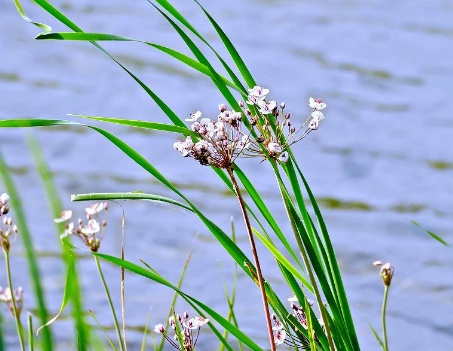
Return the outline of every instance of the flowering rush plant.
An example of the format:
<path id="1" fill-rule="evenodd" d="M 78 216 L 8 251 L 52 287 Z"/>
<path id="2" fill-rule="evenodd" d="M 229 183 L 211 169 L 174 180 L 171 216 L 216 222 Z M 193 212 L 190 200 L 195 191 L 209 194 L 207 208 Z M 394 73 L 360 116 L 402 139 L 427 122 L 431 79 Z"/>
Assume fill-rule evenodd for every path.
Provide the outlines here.
<path id="1" fill-rule="evenodd" d="M 269 90 L 258 85 L 242 59 L 225 33 L 199 2 L 195 2 L 215 30 L 228 53 L 232 63 L 227 63 L 198 31 L 195 23 L 191 23 L 169 1 L 149 0 L 151 4 L 162 14 L 191 52 L 191 56 L 173 49 L 147 41 L 105 33 L 86 33 L 48 1 L 37 1 L 38 5 L 73 31 L 40 33 L 37 40 L 68 40 L 87 41 L 109 57 L 144 90 L 168 118 L 171 124 L 107 117 L 77 115 L 86 119 L 183 135 L 184 139 L 175 142 L 173 146 L 182 156 L 192 158 L 204 166 L 210 166 L 237 198 L 250 246 L 249 255 L 223 229 L 209 218 L 208 210 L 202 209 L 145 157 L 119 137 L 98 126 L 71 121 L 34 119 L 1 121 L 0 127 L 29 127 L 63 125 L 74 125 L 87 127 L 104 137 L 169 190 L 174 198 L 141 192 L 77 194 L 71 198 L 75 201 L 102 201 L 124 199 L 157 201 L 178 206 L 197 216 L 251 282 L 259 288 L 264 312 L 263 318 L 267 326 L 267 347 L 275 351 L 277 344 L 293 341 L 295 347 L 326 351 L 356 351 L 360 350 L 341 275 L 325 221 L 314 196 L 291 149 L 293 145 L 318 128 L 324 119 L 325 104 L 321 99 L 309 98 L 307 115 L 302 118 L 292 116 L 284 103 L 269 98 Z M 148 85 L 100 45 L 103 40 L 127 42 L 134 41 L 161 52 L 209 78 L 225 99 L 218 107 L 217 117 L 205 118 L 201 111 L 194 112 L 184 121 Z M 261 345 L 243 332 L 235 318 L 226 318 L 207 305 L 184 292 L 180 287 L 172 284 L 150 267 L 145 268 L 125 259 L 99 253 L 105 226 L 97 218 L 99 207 L 87 210 L 87 221 L 71 222 L 71 213 L 65 211 L 59 221 L 67 223 L 63 236 L 76 236 L 91 250 L 104 283 L 99 260 L 104 260 L 172 289 L 202 315 L 210 316 L 208 325 L 226 350 L 233 351 L 232 338 L 249 349 L 256 351 L 264 350 Z M 257 157 L 271 166 L 286 217 L 276 219 L 249 177 L 235 162 L 238 157 Z M 267 273 L 261 266 L 255 238 L 275 259 L 276 265 L 292 293 L 301 303 L 297 310 L 290 314 L 273 289 L 271 282 L 265 279 Z M 155 331 L 174 341 L 179 350 L 195 348 L 201 321 L 183 316 L 174 320 L 176 339 L 171 339 L 161 325 L 156 326 Z M 119 343 L 122 350 L 126 350 L 125 331 L 121 332 L 111 303 Z M 212 50 L 220 62 L 211 62 L 202 50 Z M 19 1 L 14 1 L 21 15 L 27 20 Z M 50 27 L 37 22 L 32 23 L 49 32 Z M 313 298 L 316 302 L 312 307 L 308 298 Z M 218 325 L 225 329 L 225 334 L 218 330 Z M 270 309 L 276 316 L 271 318 Z M 191 122 L 189 129 L 185 122 Z M 242 193 L 249 194 L 245 199 Z"/>

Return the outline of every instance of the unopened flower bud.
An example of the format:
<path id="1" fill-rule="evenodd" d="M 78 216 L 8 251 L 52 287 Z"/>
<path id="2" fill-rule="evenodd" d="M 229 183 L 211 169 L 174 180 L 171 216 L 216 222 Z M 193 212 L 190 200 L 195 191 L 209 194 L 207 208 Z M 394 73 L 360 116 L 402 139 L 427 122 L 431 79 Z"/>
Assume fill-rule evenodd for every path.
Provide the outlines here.
<path id="1" fill-rule="evenodd" d="M 243 108 L 244 106 L 244 102 L 242 101 L 238 101 L 240 107 Z"/>
<path id="2" fill-rule="evenodd" d="M 381 268 L 380 275 L 383 282 L 386 287 L 388 287 L 390 286 L 393 275 L 394 270 L 390 263 L 385 263 Z"/>
<path id="3" fill-rule="evenodd" d="M 155 332 L 161 334 L 163 334 L 165 330 L 165 328 L 163 324 L 157 324 L 154 329 Z"/>
<path id="4" fill-rule="evenodd" d="M 285 103 L 283 102 L 280 103 L 280 108 L 283 109 L 285 108 Z"/>
<path id="5" fill-rule="evenodd" d="M 377 261 L 373 262 L 373 266 L 381 267 L 380 274 L 382 280 L 384 284 L 384 286 L 388 287 L 390 286 L 394 271 L 394 269 L 389 262 L 384 264 L 380 261 Z"/>

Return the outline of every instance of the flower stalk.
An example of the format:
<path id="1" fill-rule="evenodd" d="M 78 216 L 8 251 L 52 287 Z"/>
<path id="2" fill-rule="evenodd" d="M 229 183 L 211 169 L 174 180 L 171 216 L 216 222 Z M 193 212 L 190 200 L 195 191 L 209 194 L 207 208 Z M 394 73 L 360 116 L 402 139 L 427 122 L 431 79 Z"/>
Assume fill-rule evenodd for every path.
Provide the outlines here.
<path id="1" fill-rule="evenodd" d="M 118 320 L 113 303 L 105 278 L 103 274 L 98 256 L 94 254 L 94 259 L 100 275 L 102 283 L 104 287 L 112 314 L 115 328 L 117 334 L 119 346 L 122 351 L 126 351 L 126 348 L 124 343 L 123 340 Z"/>
<path id="2" fill-rule="evenodd" d="M 9 288 L 10 294 L 10 299 L 13 317 L 14 317 L 16 326 L 17 333 L 19 338 L 20 348 L 23 351 L 25 351 L 24 337 L 24 333 L 22 324 L 20 319 L 20 315 L 21 311 L 18 307 L 16 299 L 16 293 L 13 288 L 12 281 L 10 261 L 9 250 L 5 250 L 5 248 L 3 248 L 4 253 L 5 257 L 6 271 Z"/>
<path id="3" fill-rule="evenodd" d="M 242 196 L 237 182 L 234 176 L 233 166 L 226 169 L 232 182 L 242 213 L 253 257 L 256 270 L 257 279 L 261 294 L 263 306 L 267 327 L 271 349 L 272 351 L 276 351 L 276 346 L 274 341 L 274 337 L 272 328 L 272 324 L 267 297 L 264 284 L 264 280 L 262 274 L 259 260 L 255 242 L 250 223 L 249 217 L 246 209 L 244 200 Z"/>
<path id="4" fill-rule="evenodd" d="M 384 286 L 384 294 L 381 313 L 382 322 L 383 342 L 384 343 L 383 348 L 384 351 L 388 351 L 388 343 L 386 323 L 386 310 L 387 306 L 388 294 L 392 279 L 393 278 L 394 270 L 393 266 L 388 262 L 384 264 L 380 261 L 376 261 L 372 263 L 375 266 L 380 267 L 380 276 Z"/>
<path id="5" fill-rule="evenodd" d="M 384 343 L 384 351 L 388 351 L 388 342 L 386 324 L 386 312 L 387 302 L 388 296 L 389 286 L 385 286 L 384 291 L 384 296 L 383 300 L 381 316 L 382 318 L 383 341 Z"/>

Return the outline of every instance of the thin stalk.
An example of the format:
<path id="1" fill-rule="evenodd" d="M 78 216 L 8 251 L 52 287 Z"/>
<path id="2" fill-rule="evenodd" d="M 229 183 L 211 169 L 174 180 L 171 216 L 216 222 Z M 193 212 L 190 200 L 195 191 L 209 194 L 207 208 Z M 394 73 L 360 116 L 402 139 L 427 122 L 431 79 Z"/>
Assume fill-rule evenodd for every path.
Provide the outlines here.
<path id="1" fill-rule="evenodd" d="M 383 300 L 381 318 L 382 316 L 382 325 L 384 344 L 384 351 L 388 351 L 388 343 L 386 325 L 386 310 L 388 295 L 389 287 L 391 286 L 385 285 L 384 288 L 384 296 Z"/>
<path id="2" fill-rule="evenodd" d="M 20 346 L 22 351 L 25 351 L 23 328 L 20 320 L 20 316 L 17 312 L 17 308 L 14 289 L 13 289 L 11 273 L 10 260 L 9 251 L 4 248 L 3 249 L 5 257 L 6 269 L 8 284 L 10 289 L 11 295 L 11 299 L 16 327 L 19 338 Z"/>
<path id="3" fill-rule="evenodd" d="M 121 302 L 122 324 L 122 329 L 123 343 L 126 351 L 127 350 L 126 335 L 126 330 L 125 307 L 125 272 L 124 267 L 120 268 L 121 291 Z M 121 243 L 121 258 L 123 261 L 125 257 L 124 246 L 125 222 L 125 217 L 124 210 L 123 211 L 121 225 L 122 230 Z"/>
<path id="4" fill-rule="evenodd" d="M 99 258 L 95 255 L 93 255 L 104 287 L 107 297 L 111 310 L 113 316 L 114 324 L 117 335 L 120 348 L 123 351 L 125 351 L 125 348 L 123 340 L 121 335 L 121 331 L 113 304 L 111 296 L 107 285 L 101 268 Z"/>
<path id="5" fill-rule="evenodd" d="M 28 335 L 29 347 L 29 351 L 34 351 L 34 338 L 33 327 L 32 314 L 30 313 L 28 313 Z"/>
<path id="6" fill-rule="evenodd" d="M 276 346 L 274 341 L 274 337 L 272 327 L 267 297 L 265 289 L 264 282 L 259 261 L 258 255 L 252 231 L 250 222 L 246 208 L 244 200 L 242 196 L 237 182 L 234 176 L 233 168 L 231 166 L 227 171 L 231 180 L 237 197 L 239 202 L 251 247 L 252 255 L 254 259 L 254 265 L 255 263 L 257 277 L 262 299 L 265 316 L 268 332 L 271 349 L 272 351 L 276 351 Z"/>

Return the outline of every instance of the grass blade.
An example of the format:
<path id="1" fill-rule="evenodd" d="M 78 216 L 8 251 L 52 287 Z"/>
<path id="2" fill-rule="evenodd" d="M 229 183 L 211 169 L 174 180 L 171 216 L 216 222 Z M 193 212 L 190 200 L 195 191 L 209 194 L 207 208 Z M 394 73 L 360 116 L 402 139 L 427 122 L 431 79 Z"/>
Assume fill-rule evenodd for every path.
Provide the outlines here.
<path id="1" fill-rule="evenodd" d="M 450 245 L 443 239 L 438 235 L 431 231 L 424 228 L 418 223 L 415 221 L 411 221 L 412 223 L 422 229 L 434 239 L 441 243 L 442 244 L 448 247 L 450 247 Z"/>

